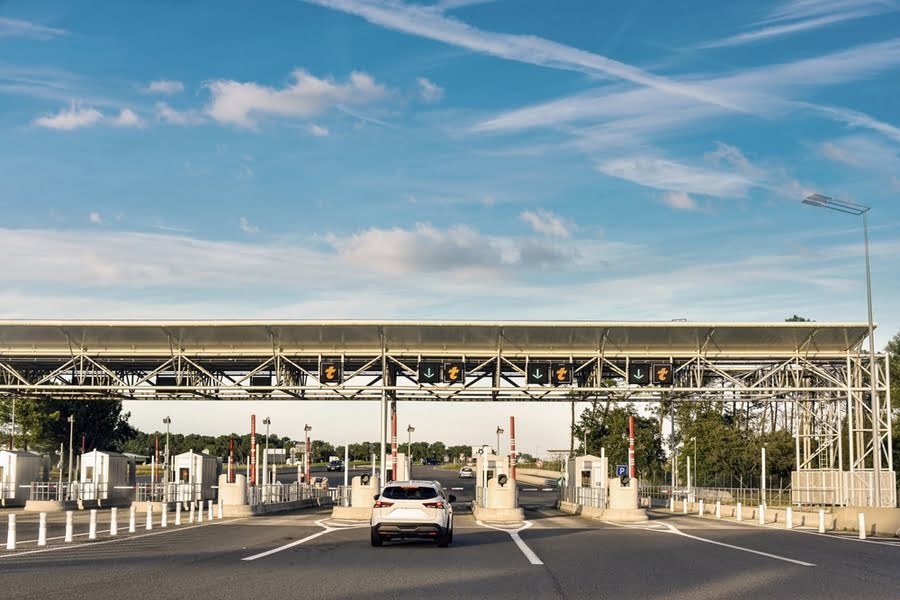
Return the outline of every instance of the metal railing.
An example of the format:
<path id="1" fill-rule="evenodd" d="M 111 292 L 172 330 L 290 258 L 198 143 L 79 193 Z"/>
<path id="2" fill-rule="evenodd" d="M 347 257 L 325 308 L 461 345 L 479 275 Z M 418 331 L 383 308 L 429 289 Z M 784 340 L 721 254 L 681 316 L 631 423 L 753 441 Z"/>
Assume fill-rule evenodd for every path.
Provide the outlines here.
<path id="1" fill-rule="evenodd" d="M 36 501 L 75 501 L 85 499 L 105 498 L 108 490 L 108 485 L 99 483 L 82 483 L 76 482 L 59 484 L 55 482 L 31 482 L 29 492 L 29 499 Z"/>
<path id="2" fill-rule="evenodd" d="M 335 505 L 342 506 L 351 506 L 351 486 L 337 486 L 339 487 L 332 488 L 328 490 L 328 495 L 333 501 Z"/>
<path id="3" fill-rule="evenodd" d="M 669 485 L 640 485 L 639 494 L 642 498 L 650 498 L 650 503 L 658 506 L 668 504 L 673 497 L 676 501 L 698 502 L 702 499 L 706 504 L 718 502 L 724 505 L 740 503 L 746 506 L 755 506 L 761 504 L 768 506 L 835 506 L 840 504 L 838 489 L 818 486 L 807 488 L 793 488 L 789 485 L 782 488 L 766 489 L 764 496 L 759 488 L 737 487 L 673 487 Z"/>
<path id="4" fill-rule="evenodd" d="M 0 500 L 10 500 L 16 498 L 16 484 L 12 482 L 2 482 L 0 485 Z"/>
<path id="5" fill-rule="evenodd" d="M 584 506 L 606 508 L 607 502 L 607 498 L 606 489 L 601 487 L 582 487 L 568 486 L 560 490 L 560 497 L 562 501 L 568 502 Z"/>
<path id="6" fill-rule="evenodd" d="M 310 499 L 320 500 L 324 498 L 330 497 L 330 490 L 313 487 L 306 484 L 296 483 L 289 484 L 275 483 L 248 487 L 248 501 L 251 506 L 266 505 L 300 501 Z"/>
<path id="7" fill-rule="evenodd" d="M 170 483 L 150 482 L 143 482 L 135 484 L 135 500 L 139 502 L 188 502 L 213 499 L 214 492 L 210 491 L 205 498 L 202 483 L 190 483 L 174 482 Z"/>

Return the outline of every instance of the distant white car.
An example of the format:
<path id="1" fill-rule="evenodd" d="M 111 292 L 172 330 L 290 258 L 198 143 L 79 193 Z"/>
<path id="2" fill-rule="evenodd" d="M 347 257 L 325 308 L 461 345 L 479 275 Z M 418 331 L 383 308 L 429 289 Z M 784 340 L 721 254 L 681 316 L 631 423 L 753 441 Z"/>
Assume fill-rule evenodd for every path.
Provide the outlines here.
<path id="1" fill-rule="evenodd" d="M 317 476 L 315 477 L 311 477 L 310 483 L 312 488 L 315 488 L 327 490 L 329 489 L 329 481 L 327 477 L 321 476 Z"/>
<path id="2" fill-rule="evenodd" d="M 459 469 L 458 478 L 475 478 L 475 472 L 470 466 L 464 466 Z"/>
<path id="3" fill-rule="evenodd" d="M 456 500 L 455 496 L 446 494 L 440 483 L 433 481 L 399 481 L 388 484 L 376 497 L 370 522 L 371 532 L 371 546 L 381 547 L 384 541 L 393 539 L 416 538 L 434 539 L 439 547 L 447 547 L 453 540 L 453 513 L 451 503 Z"/>

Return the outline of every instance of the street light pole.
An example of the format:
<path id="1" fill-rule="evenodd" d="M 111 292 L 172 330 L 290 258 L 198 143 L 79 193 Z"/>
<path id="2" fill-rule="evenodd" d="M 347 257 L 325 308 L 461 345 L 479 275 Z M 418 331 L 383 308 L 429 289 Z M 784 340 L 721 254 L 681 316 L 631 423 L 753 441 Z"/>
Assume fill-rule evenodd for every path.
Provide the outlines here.
<path id="1" fill-rule="evenodd" d="M 697 461 L 697 450 L 696 437 L 692 436 L 689 440 L 693 442 L 694 457 L 693 455 L 694 473 L 694 487 L 696 487 L 696 484 L 699 479 L 699 465 Z"/>
<path id="2" fill-rule="evenodd" d="M 411 433 L 415 431 L 415 427 L 409 424 L 407 429 L 408 435 L 408 446 L 407 451 L 408 471 L 407 475 L 408 479 L 412 479 L 411 470 L 412 463 L 411 446 Z"/>
<path id="3" fill-rule="evenodd" d="M 496 430 L 497 438 L 497 456 L 500 456 L 501 451 L 500 448 L 500 436 L 504 433 L 504 429 L 499 426 L 498 426 Z"/>
<path id="4" fill-rule="evenodd" d="M 310 483 L 310 447 L 309 432 L 311 431 L 312 427 L 306 424 L 304 428 L 306 438 L 305 445 L 305 477 L 307 485 Z"/>
<path id="5" fill-rule="evenodd" d="M 587 438 L 588 434 L 590 430 L 586 427 L 583 431 L 583 450 L 585 455 L 588 455 Z"/>
<path id="6" fill-rule="evenodd" d="M 269 480 L 268 467 L 269 443 L 269 429 L 271 422 L 270 418 L 268 416 L 264 418 L 263 423 L 266 427 L 266 438 L 265 453 L 263 459 L 263 481 L 268 484 Z"/>
<path id="7" fill-rule="evenodd" d="M 873 309 L 872 299 L 867 213 L 871 207 L 836 199 L 816 193 L 805 198 L 802 202 L 809 205 L 863 217 L 865 266 L 870 369 L 870 385 L 872 418 L 874 494 L 874 507 L 881 507 L 882 502 L 881 493 L 881 456 L 880 421 L 880 400 L 877 387 L 877 372 L 875 352 Z"/>

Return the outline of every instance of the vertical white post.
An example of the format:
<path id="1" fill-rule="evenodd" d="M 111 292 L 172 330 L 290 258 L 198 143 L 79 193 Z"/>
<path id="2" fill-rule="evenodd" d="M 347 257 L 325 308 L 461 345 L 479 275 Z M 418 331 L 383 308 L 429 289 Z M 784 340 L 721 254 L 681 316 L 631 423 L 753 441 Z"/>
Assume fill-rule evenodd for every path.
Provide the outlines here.
<path id="1" fill-rule="evenodd" d="M 675 508 L 675 505 L 674 492 L 673 495 L 670 499 L 670 512 L 674 512 Z"/>
<path id="2" fill-rule="evenodd" d="M 793 518 L 792 507 L 787 507 L 786 512 L 786 528 L 788 529 L 792 529 L 793 527 Z"/>
<path id="3" fill-rule="evenodd" d="M 688 514 L 688 499 L 686 495 L 683 500 L 683 514 Z"/>
<path id="4" fill-rule="evenodd" d="M 765 505 L 760 503 L 759 508 L 759 524 L 764 526 L 765 522 Z"/>
<path id="5" fill-rule="evenodd" d="M 134 533 L 136 530 L 136 508 L 133 504 L 130 509 L 129 518 L 129 533 Z"/>
<path id="6" fill-rule="evenodd" d="M 687 473 L 687 494 L 692 497 L 693 495 L 692 479 L 691 466 L 691 459 L 689 455 L 686 459 Z"/>
<path id="7" fill-rule="evenodd" d="M 8 529 L 6 549 L 9 550 L 16 550 L 16 514 L 8 514 Z"/>
<path id="8" fill-rule="evenodd" d="M 39 519 L 39 528 L 38 539 L 37 546 L 46 546 L 47 542 L 47 512 L 41 512 Z"/>
<path id="9" fill-rule="evenodd" d="M 192 500 L 189 505 L 189 524 L 193 524 L 195 520 L 194 512 L 195 504 Z"/>
<path id="10" fill-rule="evenodd" d="M 97 509 L 91 509 L 90 511 L 89 534 L 88 539 L 93 540 L 97 538 Z"/>
<path id="11" fill-rule="evenodd" d="M 179 527 L 182 523 L 181 520 L 181 503 L 180 501 L 176 503 L 175 525 Z"/>
<path id="12" fill-rule="evenodd" d="M 819 510 L 819 523 L 818 532 L 821 533 L 825 533 L 825 514 L 824 510 Z"/>
<path id="13" fill-rule="evenodd" d="M 149 502 L 147 502 L 146 509 L 146 524 L 145 526 L 146 530 L 152 530 L 152 504 Z"/>
<path id="14" fill-rule="evenodd" d="M 212 500 L 208 500 L 208 520 L 213 520 L 213 502 Z"/>
<path id="15" fill-rule="evenodd" d="M 715 516 L 717 519 L 721 519 L 721 501 L 717 500 L 716 503 Z"/>
<path id="16" fill-rule="evenodd" d="M 704 502 L 702 498 L 699 501 L 699 515 L 702 516 L 704 515 Z"/>
<path id="17" fill-rule="evenodd" d="M 767 471 L 766 460 L 766 449 L 764 445 L 761 449 L 761 489 L 761 493 L 760 504 L 764 507 L 766 504 L 766 475 Z"/>
<path id="18" fill-rule="evenodd" d="M 73 511 L 66 511 L 66 524 L 64 541 L 67 543 L 73 542 Z"/>
<path id="19" fill-rule="evenodd" d="M 858 514 L 859 540 L 866 540 L 865 514 L 861 512 Z"/>
<path id="20" fill-rule="evenodd" d="M 738 502 L 736 506 L 736 519 L 738 522 L 742 521 L 742 506 L 741 502 Z"/>
<path id="21" fill-rule="evenodd" d="M 224 517 L 224 500 L 220 499 L 218 503 L 218 519 L 223 519 Z"/>
<path id="22" fill-rule="evenodd" d="M 203 505 L 202 500 L 201 500 L 197 502 L 197 520 L 198 524 L 203 522 L 203 517 L 204 509 Z"/>
<path id="23" fill-rule="evenodd" d="M 117 514 L 117 508 L 112 506 L 110 516 L 110 531 L 109 529 L 110 536 L 117 536 L 118 531 Z"/>
<path id="24" fill-rule="evenodd" d="M 161 520 L 160 524 L 161 528 L 168 528 L 168 511 L 167 504 L 164 502 L 161 509 Z"/>

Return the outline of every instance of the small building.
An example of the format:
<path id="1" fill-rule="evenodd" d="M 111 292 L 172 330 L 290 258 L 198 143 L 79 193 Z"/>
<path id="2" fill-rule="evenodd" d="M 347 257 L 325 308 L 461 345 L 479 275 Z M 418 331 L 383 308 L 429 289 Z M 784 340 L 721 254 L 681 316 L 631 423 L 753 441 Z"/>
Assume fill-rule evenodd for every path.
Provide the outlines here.
<path id="1" fill-rule="evenodd" d="M 176 500 L 181 502 L 190 501 L 202 501 L 215 499 L 219 464 L 217 457 L 204 453 L 197 453 L 192 450 L 173 457 L 174 479 L 176 486 Z"/>
<path id="2" fill-rule="evenodd" d="M 135 478 L 135 465 L 132 459 L 120 453 L 109 451 L 93 450 L 82 455 L 80 462 L 80 480 L 78 484 L 78 498 L 82 500 L 127 500 L 133 498 Z"/>
<path id="3" fill-rule="evenodd" d="M 1 450 L 0 455 L 0 506 L 23 506 L 30 498 L 30 483 L 39 481 L 42 462 L 42 457 L 36 453 L 25 451 L 17 451 Z"/>

